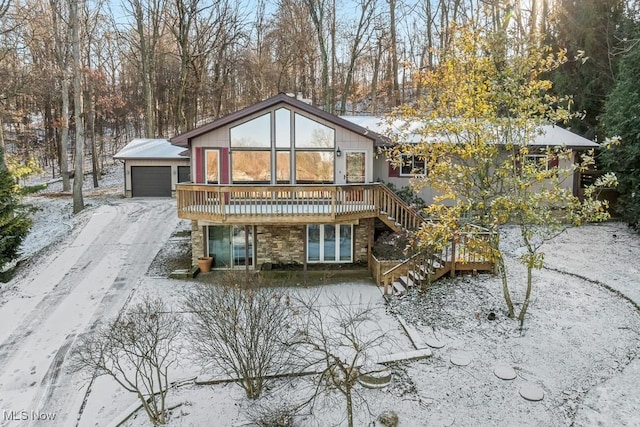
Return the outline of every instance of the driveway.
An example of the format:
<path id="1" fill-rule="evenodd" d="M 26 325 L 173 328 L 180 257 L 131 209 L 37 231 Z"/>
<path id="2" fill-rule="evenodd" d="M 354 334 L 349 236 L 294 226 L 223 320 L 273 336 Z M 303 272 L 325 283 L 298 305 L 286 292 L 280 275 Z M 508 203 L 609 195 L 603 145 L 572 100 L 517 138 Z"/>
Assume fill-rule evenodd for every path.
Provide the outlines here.
<path id="1" fill-rule="evenodd" d="M 67 238 L 33 265 L 32 270 L 15 279 L 11 285 L 15 291 L 5 292 L 0 310 L 0 425 L 13 425 L 17 418 L 38 425 L 37 416 L 55 417 L 55 425 L 75 425 L 86 391 L 87 382 L 69 370 L 70 349 L 78 336 L 97 324 L 113 317 L 118 313 L 143 277 L 156 254 L 174 230 L 178 222 L 174 199 L 127 199 L 100 206 L 94 210 L 89 220 L 74 237 Z"/>

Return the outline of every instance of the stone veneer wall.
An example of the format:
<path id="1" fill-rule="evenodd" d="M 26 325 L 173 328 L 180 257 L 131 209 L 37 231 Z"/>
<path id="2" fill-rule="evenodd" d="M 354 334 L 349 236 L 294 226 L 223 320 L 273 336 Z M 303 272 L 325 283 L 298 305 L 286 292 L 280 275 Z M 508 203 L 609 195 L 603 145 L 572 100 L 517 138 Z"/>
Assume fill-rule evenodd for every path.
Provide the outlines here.
<path id="1" fill-rule="evenodd" d="M 362 262 L 367 263 L 368 259 L 367 245 L 368 243 L 368 229 L 366 220 L 361 220 L 359 224 L 355 225 L 353 229 L 354 235 L 354 262 Z"/>
<path id="2" fill-rule="evenodd" d="M 191 234 L 192 256 L 192 265 L 198 265 L 198 258 L 204 256 L 205 243 L 204 230 L 204 226 L 198 226 L 197 221 L 193 220 L 191 222 Z"/>
<path id="3" fill-rule="evenodd" d="M 304 261 L 304 254 L 303 247 L 305 226 L 291 225 L 286 225 L 282 226 L 256 226 L 255 232 L 256 236 L 256 260 L 255 265 L 258 270 L 263 263 L 269 262 L 276 264 L 288 264 L 297 263 L 302 264 Z"/>

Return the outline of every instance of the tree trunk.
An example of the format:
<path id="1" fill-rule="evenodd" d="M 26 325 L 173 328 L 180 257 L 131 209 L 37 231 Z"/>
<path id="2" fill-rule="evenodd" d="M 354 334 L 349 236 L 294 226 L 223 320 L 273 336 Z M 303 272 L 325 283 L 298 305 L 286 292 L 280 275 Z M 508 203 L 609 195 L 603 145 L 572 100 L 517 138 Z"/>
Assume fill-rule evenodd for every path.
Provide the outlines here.
<path id="1" fill-rule="evenodd" d="M 5 157 L 5 151 L 4 128 L 2 119 L 2 115 L 0 113 L 0 172 L 2 172 L 6 170 L 7 169 Z"/>
<path id="2" fill-rule="evenodd" d="M 347 388 L 345 392 L 346 400 L 347 411 L 348 423 L 348 427 L 352 427 L 354 426 L 353 413 L 353 406 L 351 388 L 347 386 Z"/>
<path id="3" fill-rule="evenodd" d="M 495 261 L 497 264 L 498 273 L 501 279 L 503 294 L 504 299 L 508 309 L 507 315 L 509 318 L 513 318 L 515 314 L 514 311 L 514 307 L 510 296 L 510 292 L 508 287 L 508 283 L 504 261 L 502 254 L 500 254 Z"/>
<path id="4" fill-rule="evenodd" d="M 387 0 L 389 5 L 390 18 L 391 56 L 391 71 L 392 87 L 391 106 L 400 106 L 399 85 L 398 76 L 399 64 L 397 48 L 396 19 L 395 15 L 396 7 L 396 0 Z"/>
<path id="5" fill-rule="evenodd" d="M 79 29 L 80 23 L 78 2 L 81 0 L 70 0 L 70 15 L 72 30 L 73 79 L 74 95 L 74 110 L 76 130 L 75 153 L 75 166 L 73 188 L 73 214 L 78 213 L 84 209 L 84 204 L 82 191 L 83 183 L 84 140 L 84 121 L 83 102 L 81 78 L 81 67 L 80 44 Z"/>
<path id="6" fill-rule="evenodd" d="M 69 124 L 70 116 L 69 111 L 70 105 L 69 92 L 70 84 L 67 70 L 63 70 L 64 75 L 61 87 L 62 102 L 61 119 L 61 136 L 59 146 L 59 157 L 60 173 L 62 177 L 63 191 L 68 193 L 71 189 L 69 174 L 69 162 L 68 158 L 69 136 Z"/>
<path id="7" fill-rule="evenodd" d="M 524 301 L 522 307 L 518 316 L 518 320 L 520 321 L 520 326 L 522 327 L 527 310 L 530 302 L 530 298 L 532 289 L 532 266 L 528 265 L 527 268 L 527 287 Z"/>
<path id="8" fill-rule="evenodd" d="M 380 37 L 378 39 L 376 56 L 374 60 L 374 65 L 372 78 L 371 95 L 371 114 L 376 116 L 377 112 L 377 101 L 378 93 L 377 95 L 378 81 L 382 51 L 382 41 Z"/>

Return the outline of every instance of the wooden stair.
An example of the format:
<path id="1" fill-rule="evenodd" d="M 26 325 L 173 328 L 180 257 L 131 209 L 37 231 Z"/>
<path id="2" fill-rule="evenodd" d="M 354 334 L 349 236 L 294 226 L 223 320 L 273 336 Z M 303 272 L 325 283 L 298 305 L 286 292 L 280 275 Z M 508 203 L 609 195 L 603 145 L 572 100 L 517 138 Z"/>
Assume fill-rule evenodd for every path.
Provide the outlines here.
<path id="1" fill-rule="evenodd" d="M 393 231 L 410 230 L 416 230 L 427 220 L 424 218 L 385 185 L 378 185 L 376 193 L 376 206 L 378 214 L 377 217 Z"/>
<path id="2" fill-rule="evenodd" d="M 447 275 L 455 276 L 456 271 L 493 271 L 495 265 L 483 256 L 469 250 L 469 246 L 465 245 L 468 234 L 475 234 L 475 237 L 487 238 L 492 234 L 488 231 L 476 226 L 470 226 L 473 232 L 466 232 L 458 236 L 453 236 L 448 244 L 442 250 L 434 251 L 424 251 L 415 255 L 384 272 L 378 278 L 378 283 L 384 295 L 402 295 L 412 288 L 425 286 Z M 421 225 L 428 221 L 387 187 L 383 185 L 378 185 L 374 196 L 377 213 L 377 217 L 392 230 L 397 232 L 405 230 L 412 231 L 419 229 Z"/>

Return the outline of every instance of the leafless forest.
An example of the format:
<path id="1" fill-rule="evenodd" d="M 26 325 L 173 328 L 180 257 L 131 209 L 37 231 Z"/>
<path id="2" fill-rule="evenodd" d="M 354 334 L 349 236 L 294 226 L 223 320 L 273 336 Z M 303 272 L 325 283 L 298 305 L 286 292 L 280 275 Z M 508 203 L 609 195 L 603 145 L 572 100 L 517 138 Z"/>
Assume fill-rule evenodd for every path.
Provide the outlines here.
<path id="1" fill-rule="evenodd" d="M 67 163 L 83 153 L 91 159 L 93 170 L 98 171 L 104 159 L 134 137 L 169 137 L 283 91 L 298 95 L 327 110 L 340 114 L 381 114 L 420 97 L 420 89 L 411 73 L 438 64 L 439 57 L 447 48 L 449 30 L 454 23 L 473 23 L 491 31 L 503 31 L 521 39 L 567 49 L 569 58 L 582 54 L 583 60 L 569 61 L 554 78 L 557 90 L 573 94 L 577 107 L 585 116 L 578 127 L 586 136 L 597 134 L 597 116 L 615 80 L 617 61 L 634 41 L 638 4 L 636 0 L 531 0 L 525 1 L 483 0 L 219 0 L 0 0 L 0 140 L 8 156 L 24 161 L 35 160 L 53 176 L 66 175 L 71 168 Z"/>

